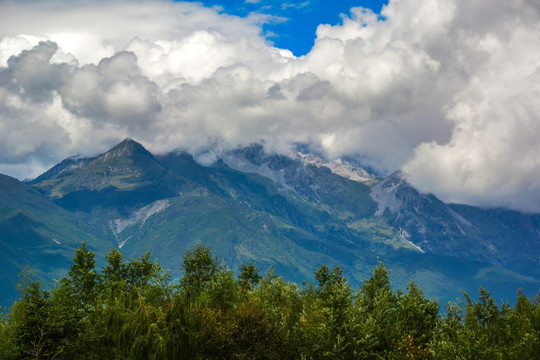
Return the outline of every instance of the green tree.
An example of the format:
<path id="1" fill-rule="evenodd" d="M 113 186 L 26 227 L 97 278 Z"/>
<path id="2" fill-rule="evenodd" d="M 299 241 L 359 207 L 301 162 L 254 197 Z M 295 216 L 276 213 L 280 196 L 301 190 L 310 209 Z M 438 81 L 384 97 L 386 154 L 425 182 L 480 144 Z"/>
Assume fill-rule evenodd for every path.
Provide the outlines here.
<path id="1" fill-rule="evenodd" d="M 339 266 L 331 270 L 323 264 L 315 273 L 315 283 L 297 285 L 277 276 L 271 267 L 261 279 L 253 263 L 242 267 L 238 280 L 210 253 L 210 248 L 200 245 L 185 252 L 180 288 L 171 289 L 168 275 L 147 253 L 125 262 L 119 250 L 112 250 L 107 256 L 107 263 L 99 273 L 95 270 L 94 254 L 84 243 L 76 252 L 70 272 L 53 289 L 45 290 L 26 271 L 19 284 L 20 298 L 5 316 L 0 316 L 0 359 L 86 359 L 343 359 L 468 359 L 511 360 L 536 358 L 540 352 L 540 294 L 530 300 L 520 291 L 513 309 L 508 302 L 498 306 L 489 293 L 481 288 L 477 301 L 464 292 L 465 303 L 447 303 L 445 316 L 439 315 L 438 301 L 426 299 L 420 288 L 411 281 L 405 292 L 392 290 L 387 269 L 381 262 L 354 295 Z"/>
<path id="2" fill-rule="evenodd" d="M 185 292 L 186 296 L 192 301 L 198 298 L 201 293 L 211 280 L 214 279 L 219 270 L 223 267 L 217 257 L 211 255 L 211 247 L 200 244 L 187 250 L 183 257 L 183 264 L 181 268 L 184 273 L 181 279 L 180 284 L 181 289 Z"/>
<path id="3" fill-rule="evenodd" d="M 466 330 L 464 324 L 464 305 L 460 302 L 450 302 L 445 305 L 445 317 L 439 321 L 437 328 L 433 334 L 433 338 L 430 345 L 430 353 L 437 359 L 446 360 L 465 359 L 464 354 L 465 354 L 463 341 L 466 336 Z"/>
<path id="4" fill-rule="evenodd" d="M 157 262 L 158 261 L 152 261 L 150 252 L 146 252 L 138 257 L 137 259 L 130 259 L 126 266 L 127 282 L 130 291 L 138 296 L 143 296 L 149 303 L 157 304 L 162 301 L 168 299 L 170 295 L 171 287 L 169 283 L 170 279 L 170 275 L 168 271 L 165 272 Z"/>
<path id="5" fill-rule="evenodd" d="M 354 329 L 356 334 L 355 339 L 354 353 L 356 358 L 365 359 L 385 359 L 391 357 L 399 340 L 400 335 L 396 326 L 395 313 L 397 296 L 393 291 L 390 284 L 388 272 L 383 263 L 379 262 L 378 266 L 374 270 L 373 275 L 365 281 L 355 296 L 355 303 L 354 322 L 356 325 Z"/>
<path id="6" fill-rule="evenodd" d="M 11 330 L 12 330 L 9 324 L 8 319 L 2 308 L 0 306 L 0 339 L 4 340 L 0 342 L 0 359 L 4 359 L 8 360 L 12 358 L 14 345 L 12 341 Z"/>
<path id="7" fill-rule="evenodd" d="M 512 337 L 512 347 L 509 351 L 509 359 L 531 359 L 540 354 L 540 317 L 536 317 L 540 314 L 540 307 L 538 302 L 535 307 L 534 300 L 529 300 L 520 289 L 513 311 L 512 311 L 508 319 L 509 327 L 509 333 Z"/>
<path id="8" fill-rule="evenodd" d="M 318 283 L 316 289 L 316 293 L 320 302 L 322 321 L 317 330 L 319 339 L 315 345 L 315 351 L 320 353 L 322 358 L 331 359 L 347 359 L 353 357 L 353 342 L 351 328 L 352 297 L 350 287 L 345 278 L 343 277 L 341 268 L 337 266 L 330 271 L 326 265 L 322 265 L 315 273 L 315 278 Z"/>
<path id="9" fill-rule="evenodd" d="M 417 287 L 415 283 L 411 281 L 407 287 L 407 293 L 403 294 L 399 294 L 396 304 L 395 314 L 398 331 L 401 336 L 398 353 L 403 357 L 408 357 L 412 359 L 420 359 L 427 358 L 429 354 L 429 344 L 431 343 L 434 332 L 438 325 L 438 320 L 439 306 L 437 300 L 430 300 L 425 298 L 422 290 Z"/>
<path id="10" fill-rule="evenodd" d="M 259 271 L 253 263 L 250 261 L 248 265 L 242 264 L 241 267 L 241 271 L 238 277 L 239 283 L 242 289 L 247 290 L 251 290 L 260 282 L 261 278 Z"/>
<path id="11" fill-rule="evenodd" d="M 12 356 L 16 359 L 52 359 L 60 357 L 70 345 L 72 327 L 68 327 L 65 319 L 72 315 L 60 312 L 54 307 L 50 292 L 42 290 L 39 282 L 34 280 L 26 270 L 18 286 L 22 296 L 14 305 L 10 314 Z"/>
<path id="12" fill-rule="evenodd" d="M 479 359 L 487 359 L 500 358 L 502 354 L 507 348 L 506 340 L 510 338 L 507 329 L 507 322 L 506 315 L 509 310 L 509 306 L 504 303 L 500 310 L 493 298 L 487 290 L 480 288 L 478 301 L 472 301 L 467 293 L 463 293 L 467 301 L 466 308 L 465 325 L 469 333 L 469 338 L 475 340 L 475 343 L 470 345 L 471 354 Z"/>
<path id="13" fill-rule="evenodd" d="M 68 276 L 61 280 L 61 286 L 69 289 L 70 294 L 73 299 L 73 303 L 78 305 L 78 311 L 88 312 L 94 307 L 98 292 L 98 274 L 95 269 L 95 253 L 89 249 L 84 241 L 76 251 L 70 271 L 68 272 Z"/>
<path id="14" fill-rule="evenodd" d="M 301 292 L 297 284 L 284 281 L 282 277 L 276 275 L 274 269 L 270 266 L 261 280 L 258 288 L 250 295 L 258 301 L 265 310 L 266 317 L 272 322 L 276 337 L 282 339 L 281 352 L 283 358 L 293 358 L 295 354 L 299 353 L 305 338 L 301 333 L 302 329 L 300 325 L 300 321 L 304 304 Z"/>
<path id="15" fill-rule="evenodd" d="M 203 293 L 201 303 L 225 312 L 230 311 L 235 305 L 240 297 L 240 293 L 238 285 L 234 278 L 234 272 L 225 269 L 221 269 L 215 276 L 211 278 Z"/>
<path id="16" fill-rule="evenodd" d="M 108 263 L 103 268 L 101 272 L 102 282 L 102 296 L 106 298 L 106 300 L 111 301 L 125 293 L 128 281 L 128 269 L 123 260 L 123 255 L 116 249 L 112 249 L 106 257 Z"/>

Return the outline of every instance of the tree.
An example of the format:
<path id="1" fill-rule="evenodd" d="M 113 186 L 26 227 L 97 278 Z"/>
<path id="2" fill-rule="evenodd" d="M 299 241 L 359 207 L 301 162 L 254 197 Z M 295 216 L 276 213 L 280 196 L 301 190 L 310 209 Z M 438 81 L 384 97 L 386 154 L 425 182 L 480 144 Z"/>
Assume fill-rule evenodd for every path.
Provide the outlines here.
<path id="1" fill-rule="evenodd" d="M 230 311 L 237 302 L 240 294 L 237 282 L 235 281 L 233 272 L 225 269 L 221 269 L 209 282 L 203 293 L 205 298 L 203 302 L 212 307 L 225 312 Z"/>
<path id="2" fill-rule="evenodd" d="M 509 333 L 512 337 L 513 342 L 513 346 L 509 353 L 509 359 L 531 359 L 540 354 L 540 316 L 540 307 L 538 303 L 535 307 L 534 301 L 529 300 L 520 289 L 518 295 L 514 308 L 508 318 L 509 326 Z"/>
<path id="3" fill-rule="evenodd" d="M 395 318 L 396 296 L 391 287 L 387 270 L 383 263 L 379 262 L 371 277 L 366 280 L 355 297 L 355 310 L 354 317 L 356 340 L 354 353 L 357 358 L 366 359 L 388 358 L 395 349 L 395 345 L 399 342 L 400 335 L 397 330 Z"/>
<path id="4" fill-rule="evenodd" d="M 8 319 L 0 306 L 0 337 L 3 341 L 0 342 L 0 359 L 5 359 L 7 360 L 12 358 L 13 351 L 14 345 L 12 341 L 11 332 L 11 328 L 8 322 Z"/>
<path id="5" fill-rule="evenodd" d="M 76 251 L 76 253 L 73 259 L 73 263 L 67 277 L 62 279 L 61 286 L 68 288 L 73 298 L 75 304 L 78 304 L 78 311 L 90 311 L 95 304 L 96 298 L 98 291 L 98 275 L 95 269 L 95 254 L 88 247 L 84 241 L 81 246 Z"/>
<path id="6" fill-rule="evenodd" d="M 217 256 L 211 256 L 211 247 L 200 244 L 187 250 L 183 257 L 183 264 L 181 268 L 184 273 L 180 283 L 180 287 L 185 293 L 189 300 L 193 300 L 197 299 L 205 287 L 216 275 L 222 266 Z"/>
<path id="7" fill-rule="evenodd" d="M 106 257 L 108 261 L 106 266 L 102 270 L 102 290 L 107 300 L 113 300 L 121 294 L 125 292 L 127 284 L 127 275 L 128 271 L 127 267 L 123 261 L 123 255 L 116 249 L 112 249 Z"/>
<path id="8" fill-rule="evenodd" d="M 425 298 L 422 289 L 421 291 L 412 280 L 408 285 L 406 294 L 399 294 L 396 305 L 396 325 L 399 329 L 402 339 L 400 343 L 400 348 L 401 356 L 416 359 L 420 359 L 427 358 L 429 351 L 428 345 L 431 341 L 435 330 L 438 324 L 438 318 L 439 306 L 436 300 L 431 301 Z"/>
<path id="9" fill-rule="evenodd" d="M 155 261 L 151 261 L 151 256 L 150 252 L 146 252 L 138 257 L 137 259 L 130 259 L 126 266 L 126 280 L 131 292 L 135 293 L 139 296 L 144 296 L 147 301 L 156 304 L 170 295 L 170 284 L 169 286 L 170 275 L 168 271 L 164 272 L 160 265 Z"/>
<path id="10" fill-rule="evenodd" d="M 251 261 L 248 265 L 241 264 L 241 271 L 238 277 L 239 282 L 242 289 L 246 290 L 250 290 L 254 288 L 258 284 L 262 277 L 259 275 L 259 271 Z"/>
<path id="11" fill-rule="evenodd" d="M 14 305 L 10 315 L 12 354 L 14 359 L 54 359 L 64 352 L 69 345 L 70 335 L 68 331 L 72 329 L 69 325 L 70 314 L 63 314 L 54 307 L 50 292 L 42 290 L 39 282 L 33 280 L 29 272 L 25 270 L 23 277 L 18 286 L 22 296 Z"/>
<path id="12" fill-rule="evenodd" d="M 343 273 L 342 269 L 338 266 L 334 267 L 334 269 L 330 271 L 326 265 L 321 265 L 315 273 L 315 278 L 318 283 L 316 290 L 320 298 L 324 301 L 328 300 L 333 291 L 335 287 L 340 285 L 346 283 L 346 281 L 342 274 Z"/>
<path id="13" fill-rule="evenodd" d="M 529 300 L 520 292 L 513 309 L 508 302 L 498 306 L 489 293 L 481 288 L 478 300 L 472 300 L 465 292 L 466 303 L 447 303 L 445 316 L 439 315 L 438 301 L 426 299 L 421 289 L 411 282 L 405 293 L 392 291 L 386 267 L 381 262 L 353 297 L 349 284 L 338 266 L 331 270 L 323 264 L 315 273 L 316 283 L 299 286 L 276 275 L 271 267 L 261 279 L 253 263 L 242 267 L 237 280 L 210 251 L 209 247 L 200 245 L 185 252 L 180 291 L 172 292 L 168 276 L 148 253 L 125 263 L 118 249 L 111 251 L 100 274 L 94 270 L 94 255 L 84 243 L 76 252 L 71 269 L 55 288 L 46 291 L 26 272 L 20 282 L 21 296 L 6 316 L 0 316 L 0 359 L 71 359 L 302 359 L 457 359 L 516 360 L 537 358 L 540 351 L 540 295 Z"/>

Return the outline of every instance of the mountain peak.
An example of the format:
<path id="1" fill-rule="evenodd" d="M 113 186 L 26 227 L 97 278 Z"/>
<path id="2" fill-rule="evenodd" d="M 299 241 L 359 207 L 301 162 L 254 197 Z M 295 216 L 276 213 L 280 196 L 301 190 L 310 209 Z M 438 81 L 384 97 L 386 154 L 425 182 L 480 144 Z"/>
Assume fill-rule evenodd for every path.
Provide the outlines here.
<path id="1" fill-rule="evenodd" d="M 153 155 L 149 151 L 145 149 L 143 145 L 130 138 L 127 138 L 112 148 L 101 156 L 102 160 L 105 160 L 113 158 L 131 157 L 136 154 L 145 155 L 153 159 Z"/>
<path id="2" fill-rule="evenodd" d="M 117 147 L 122 146 L 141 146 L 142 148 L 142 145 L 136 141 L 131 138 L 128 137 L 123 140 L 123 141 L 116 145 Z"/>
<path id="3" fill-rule="evenodd" d="M 128 190 L 151 185 L 156 178 L 163 176 L 168 171 L 141 144 L 131 139 L 127 138 L 108 151 L 94 158 L 75 160 L 68 158 L 31 183 L 39 188 L 45 193 L 54 198 L 61 198 L 67 194 L 79 191 L 99 191 L 108 187 L 120 190 Z"/>

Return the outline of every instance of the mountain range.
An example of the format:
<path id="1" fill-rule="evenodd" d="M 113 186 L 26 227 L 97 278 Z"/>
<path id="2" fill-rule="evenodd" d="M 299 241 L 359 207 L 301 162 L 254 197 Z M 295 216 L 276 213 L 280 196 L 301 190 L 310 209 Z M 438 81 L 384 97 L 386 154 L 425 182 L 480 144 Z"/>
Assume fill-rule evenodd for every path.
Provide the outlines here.
<path id="1" fill-rule="evenodd" d="M 150 251 L 165 269 L 170 269 L 173 277 L 178 277 L 184 251 L 198 243 L 211 245 L 213 252 L 234 270 L 251 261 L 263 272 L 271 265 L 277 274 L 296 282 L 311 281 L 315 270 L 321 265 L 340 266 L 351 283 L 358 287 L 368 276 L 380 260 L 389 268 L 394 286 L 402 288 L 412 279 L 428 294 L 444 301 L 455 299 L 464 291 L 475 294 L 479 286 L 487 288 L 496 298 L 513 299 L 519 287 L 530 297 L 540 289 L 540 216 L 502 209 L 486 209 L 464 205 L 444 203 L 433 195 L 418 193 L 398 171 L 382 179 L 353 164 L 340 160 L 329 162 L 315 155 L 296 152 L 287 156 L 266 153 L 260 144 L 231 151 L 209 166 L 199 165 L 189 153 L 181 150 L 155 156 L 134 140 L 127 139 L 108 151 L 93 158 L 67 158 L 37 178 L 25 182 L 0 174 L 0 304 L 8 305 L 16 298 L 15 288 L 19 272 L 28 265 L 36 278 L 49 285 L 66 273 L 76 248 L 84 241 L 96 252 L 98 265 L 103 264 L 105 253 L 116 247 L 128 258 Z"/>

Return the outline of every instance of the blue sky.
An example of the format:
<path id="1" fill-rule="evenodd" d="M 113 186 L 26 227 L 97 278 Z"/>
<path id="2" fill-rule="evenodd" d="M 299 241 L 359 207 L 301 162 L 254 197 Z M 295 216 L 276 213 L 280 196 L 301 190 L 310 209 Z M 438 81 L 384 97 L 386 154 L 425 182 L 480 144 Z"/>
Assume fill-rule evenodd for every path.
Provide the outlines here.
<path id="1" fill-rule="evenodd" d="M 197 1 L 207 6 L 218 6 L 223 8 L 223 13 L 245 17 L 251 12 L 255 12 L 275 16 L 276 21 L 263 25 L 263 30 L 269 39 L 277 47 L 291 50 L 297 56 L 305 55 L 313 47 L 317 25 L 324 24 L 335 25 L 341 23 L 341 14 L 350 15 L 349 10 L 353 7 L 362 7 L 372 9 L 375 13 L 379 13 L 383 5 L 387 4 L 388 0 L 338 0 L 334 1 L 322 0 L 302 0 L 298 1 L 268 0 L 203 0 Z"/>

